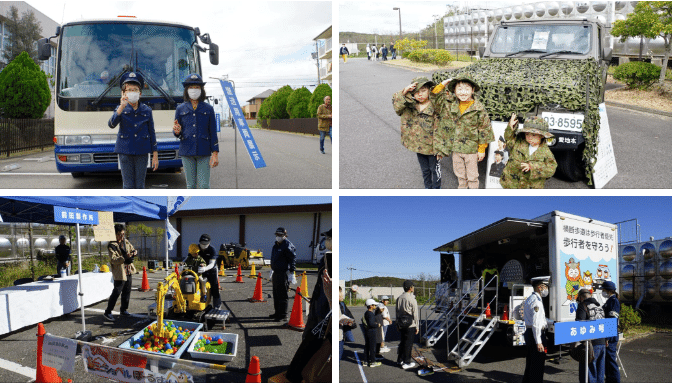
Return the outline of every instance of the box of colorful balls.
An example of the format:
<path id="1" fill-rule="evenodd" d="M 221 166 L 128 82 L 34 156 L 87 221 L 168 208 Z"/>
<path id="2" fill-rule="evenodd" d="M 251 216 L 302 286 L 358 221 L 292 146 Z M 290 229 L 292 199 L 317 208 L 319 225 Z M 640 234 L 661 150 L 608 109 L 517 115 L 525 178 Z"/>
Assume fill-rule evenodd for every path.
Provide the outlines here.
<path id="1" fill-rule="evenodd" d="M 182 355 L 204 324 L 191 322 L 164 320 L 164 328 L 167 332 L 166 337 L 160 337 L 156 335 L 157 331 L 157 321 L 152 323 L 119 346 L 119 348 L 138 350 L 147 353 L 157 354 L 178 359 Z"/>
<path id="2" fill-rule="evenodd" d="M 238 335 L 229 333 L 207 332 L 198 332 L 190 345 L 188 351 L 193 359 L 201 359 L 223 361 L 230 361 L 236 356 L 238 343 Z"/>

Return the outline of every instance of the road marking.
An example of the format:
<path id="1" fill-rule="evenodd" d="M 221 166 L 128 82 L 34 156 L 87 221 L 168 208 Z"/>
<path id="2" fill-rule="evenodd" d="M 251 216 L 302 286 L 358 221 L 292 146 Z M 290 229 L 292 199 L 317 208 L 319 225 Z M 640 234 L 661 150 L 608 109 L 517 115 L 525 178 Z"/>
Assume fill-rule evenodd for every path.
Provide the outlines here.
<path id="1" fill-rule="evenodd" d="M 35 369 L 18 364 L 8 360 L 0 359 L 0 369 L 3 369 L 14 372 L 32 379 L 34 381 L 36 378 L 36 369 Z"/>
<path id="2" fill-rule="evenodd" d="M 13 175 L 20 176 L 71 176 L 71 174 L 69 173 L 4 173 L 3 176 Z"/>
<path id="3" fill-rule="evenodd" d="M 363 368 L 362 370 L 362 365 L 359 358 L 358 353 L 355 351 L 353 351 L 362 377 L 363 381 L 363 383 L 367 383 L 368 382 L 364 373 Z"/>
<path id="4" fill-rule="evenodd" d="M 86 308 L 85 306 L 85 310 L 88 311 L 100 313 L 105 313 L 105 310 L 101 309 L 93 308 Z M 150 317 L 146 315 L 135 314 L 131 313 L 130 316 L 131 317 L 139 318 L 144 319 L 150 319 Z M 120 313 L 117 311 L 112 311 L 112 315 L 120 316 Z"/>

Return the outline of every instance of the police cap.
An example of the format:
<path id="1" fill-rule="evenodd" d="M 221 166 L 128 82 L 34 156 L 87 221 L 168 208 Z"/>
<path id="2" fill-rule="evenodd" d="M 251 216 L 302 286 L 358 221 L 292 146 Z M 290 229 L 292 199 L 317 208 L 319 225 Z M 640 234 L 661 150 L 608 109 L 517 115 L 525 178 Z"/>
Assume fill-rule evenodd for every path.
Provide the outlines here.
<path id="1" fill-rule="evenodd" d="M 130 72 L 123 75 L 120 80 L 120 88 L 126 83 L 133 82 L 131 83 L 136 83 L 138 84 L 141 91 L 144 85 L 144 81 L 143 76 L 138 73 L 134 72 Z"/>
<path id="2" fill-rule="evenodd" d="M 549 286 L 550 278 L 550 276 L 541 276 L 539 277 L 535 277 L 531 279 L 531 284 L 535 287 L 541 284 L 545 284 L 545 285 Z"/>
<path id="3" fill-rule="evenodd" d="M 195 73 L 194 73 L 187 75 L 187 76 L 182 83 L 184 87 L 186 87 L 190 85 L 204 85 L 206 84 L 202 79 L 200 75 Z"/>

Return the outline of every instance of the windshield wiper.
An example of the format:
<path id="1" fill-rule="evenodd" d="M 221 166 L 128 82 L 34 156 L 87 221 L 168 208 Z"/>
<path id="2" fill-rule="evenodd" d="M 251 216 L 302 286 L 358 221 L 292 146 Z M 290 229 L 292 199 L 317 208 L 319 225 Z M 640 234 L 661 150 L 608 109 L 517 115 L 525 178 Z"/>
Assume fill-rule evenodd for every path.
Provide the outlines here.
<path id="1" fill-rule="evenodd" d="M 126 65 L 123 70 L 116 76 L 110 81 L 107 87 L 92 103 L 93 106 L 97 106 L 101 101 L 118 82 L 121 77 L 125 74 L 129 72 L 130 67 L 129 69 Z"/>
<path id="2" fill-rule="evenodd" d="M 136 66 L 136 71 L 142 75 L 145 80 L 145 82 L 160 93 L 161 93 L 162 97 L 166 99 L 171 107 L 172 107 L 176 104 L 177 104 L 174 99 L 170 97 L 168 93 L 162 88 L 151 78 L 146 74 L 140 68 Z"/>
<path id="3" fill-rule="evenodd" d="M 546 53 L 546 50 L 536 49 L 525 49 L 527 50 L 522 50 L 520 51 L 507 54 L 505 57 L 507 57 L 523 53 Z"/>
<path id="4" fill-rule="evenodd" d="M 550 52 L 539 56 L 540 59 L 554 54 L 584 54 L 581 52 L 566 50 L 559 50 L 561 51 Z"/>

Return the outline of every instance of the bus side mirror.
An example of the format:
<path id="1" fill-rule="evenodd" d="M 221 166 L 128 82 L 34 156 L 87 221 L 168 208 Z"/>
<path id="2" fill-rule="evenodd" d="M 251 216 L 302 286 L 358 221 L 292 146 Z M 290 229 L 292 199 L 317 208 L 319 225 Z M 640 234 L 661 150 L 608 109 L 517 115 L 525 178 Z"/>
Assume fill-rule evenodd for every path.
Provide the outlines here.
<path id="1" fill-rule="evenodd" d="M 39 40 L 38 41 L 38 59 L 44 61 L 44 60 L 48 60 L 51 56 L 51 46 L 49 38 L 44 38 Z"/>
<path id="2" fill-rule="evenodd" d="M 209 55 L 210 61 L 212 65 L 218 65 L 219 63 L 219 49 L 218 45 L 214 43 L 210 43 L 209 48 Z"/>

